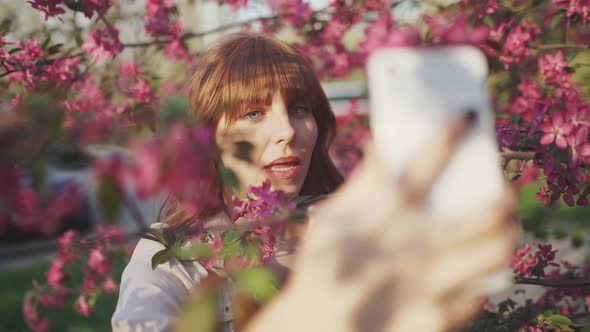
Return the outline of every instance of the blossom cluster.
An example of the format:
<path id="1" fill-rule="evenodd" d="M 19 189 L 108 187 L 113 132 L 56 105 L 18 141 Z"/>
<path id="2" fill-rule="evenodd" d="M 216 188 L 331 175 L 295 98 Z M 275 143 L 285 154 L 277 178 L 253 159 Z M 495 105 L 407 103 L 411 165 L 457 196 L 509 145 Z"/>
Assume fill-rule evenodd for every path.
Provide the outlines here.
<path id="1" fill-rule="evenodd" d="M 69 301 L 73 301 L 74 308 L 81 315 L 86 317 L 90 316 L 101 294 L 113 295 L 118 291 L 118 285 L 116 281 L 120 277 L 113 275 L 112 266 L 117 259 L 127 260 L 131 249 L 127 244 L 127 240 L 121 229 L 116 226 L 108 225 L 96 228 L 92 237 L 84 237 L 72 230 L 67 231 L 56 241 L 57 247 L 56 255 L 52 260 L 46 275 L 45 283 L 34 282 L 34 289 L 28 292 L 25 297 L 22 310 L 24 319 L 31 330 L 38 332 L 46 331 L 50 326 L 49 320 L 41 318 L 43 311 L 49 308 L 65 308 Z M 75 274 L 80 273 L 80 268 L 83 276 L 82 281 L 70 277 Z"/>

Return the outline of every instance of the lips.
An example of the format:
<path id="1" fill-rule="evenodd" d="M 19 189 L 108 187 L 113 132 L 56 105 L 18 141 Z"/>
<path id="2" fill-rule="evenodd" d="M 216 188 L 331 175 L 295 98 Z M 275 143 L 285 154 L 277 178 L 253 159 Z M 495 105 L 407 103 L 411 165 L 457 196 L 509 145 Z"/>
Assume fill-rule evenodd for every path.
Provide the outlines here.
<path id="1" fill-rule="evenodd" d="M 289 179 L 293 178 L 297 176 L 301 169 L 301 162 L 299 158 L 292 156 L 288 157 L 282 157 L 275 160 L 269 164 L 265 166 L 265 170 L 272 176 L 278 178 L 285 179 Z"/>

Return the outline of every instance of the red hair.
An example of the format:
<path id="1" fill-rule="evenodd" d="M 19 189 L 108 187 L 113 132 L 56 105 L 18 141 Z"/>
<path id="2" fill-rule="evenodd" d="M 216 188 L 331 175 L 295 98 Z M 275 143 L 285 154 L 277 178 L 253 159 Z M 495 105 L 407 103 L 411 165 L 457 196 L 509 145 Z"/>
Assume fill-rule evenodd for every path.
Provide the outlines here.
<path id="1" fill-rule="evenodd" d="M 273 37 L 259 34 L 235 34 L 227 37 L 200 55 L 197 61 L 195 70 L 189 82 L 189 111 L 191 115 L 215 128 L 224 115 L 230 125 L 236 121 L 244 108 L 249 105 L 270 105 L 275 92 L 280 91 L 286 104 L 303 103 L 311 110 L 318 128 L 318 136 L 312 156 L 308 173 L 300 192 L 301 195 L 321 195 L 330 193 L 342 183 L 343 179 L 329 156 L 328 151 L 336 133 L 336 122 L 334 114 L 319 81 L 309 63 L 295 48 Z M 178 211 L 166 217 L 166 222 L 174 226 L 186 225 L 192 218 Z M 206 207 L 197 217 L 205 218 L 221 211 L 219 206 Z M 210 185 L 211 191 L 222 197 L 222 186 L 217 176 Z"/>

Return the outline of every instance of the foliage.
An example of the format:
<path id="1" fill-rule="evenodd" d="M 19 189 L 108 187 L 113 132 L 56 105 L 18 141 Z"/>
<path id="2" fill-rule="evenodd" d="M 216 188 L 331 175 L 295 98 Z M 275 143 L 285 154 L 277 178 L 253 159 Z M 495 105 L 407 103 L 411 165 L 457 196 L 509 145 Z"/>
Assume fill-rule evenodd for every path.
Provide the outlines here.
<path id="1" fill-rule="evenodd" d="M 58 232 L 59 219 L 75 208 L 80 194 L 74 187 L 59 194 L 51 191 L 47 182 L 47 156 L 56 147 L 81 147 L 90 143 L 116 143 L 130 148 L 130 158 L 120 155 L 88 161 L 98 179 L 100 204 L 108 218 L 114 220 L 124 204 L 130 204 L 123 189 L 132 187 L 140 198 L 150 198 L 169 192 L 193 214 L 206 205 L 221 203 L 202 187 L 211 175 L 212 130 L 186 114 L 179 78 L 163 75 L 150 59 L 157 57 L 187 70 L 202 49 L 191 42 L 209 34 L 188 30 L 181 19 L 180 5 L 174 0 L 146 0 L 140 18 L 144 39 L 124 40 L 120 24 L 129 19 L 120 1 L 32 0 L 27 3 L 42 14 L 45 21 L 57 22 L 67 42 L 58 42 L 55 33 L 47 27 L 23 35 L 15 22 L 6 19 L 0 27 L 0 93 L 3 111 L 0 115 L 0 178 L 3 186 L 0 192 L 0 231 L 13 221 L 35 225 L 49 234 Z M 290 31 L 295 37 L 292 44 L 310 59 L 320 78 L 331 79 L 359 76 L 369 54 L 377 48 L 411 46 L 434 47 L 461 44 L 477 46 L 488 56 L 490 67 L 490 90 L 496 114 L 496 132 L 507 176 L 521 185 L 541 180 L 540 189 L 534 196 L 545 206 L 572 205 L 587 206 L 590 191 L 587 167 L 590 163 L 588 63 L 590 2 L 575 0 L 463 0 L 448 6 L 436 5 L 416 20 L 405 22 L 394 15 L 397 8 L 407 1 L 332 1 L 323 9 L 314 9 L 303 0 L 265 1 L 272 15 L 218 28 L 213 33 L 237 28 L 256 29 L 273 35 Z M 541 298 L 518 306 L 510 300 L 489 307 L 474 325 L 478 331 L 493 326 L 532 331 L 560 329 L 566 331 L 576 324 L 574 317 L 588 313 L 586 284 L 582 282 L 573 287 L 561 287 L 575 280 L 587 280 L 587 268 L 555 261 L 555 254 L 549 245 L 536 244 L 517 251 L 513 265 L 517 282 L 541 282 L 550 287 Z M 26 298 L 22 311 L 31 329 L 38 331 L 47 329 L 50 322 L 38 314 L 43 307 L 64 307 L 71 296 L 80 315 L 91 315 L 94 302 L 102 292 L 114 292 L 117 286 L 110 274 L 111 254 L 126 252 L 123 240 L 111 242 L 114 232 L 110 227 L 107 233 L 96 232 L 96 242 L 82 242 L 73 257 L 65 243 L 49 268 L 46 283 L 38 284 Z M 264 187 L 250 189 L 252 194 L 246 201 L 234 201 L 243 208 L 241 216 L 253 219 L 243 233 L 196 234 L 201 251 L 187 253 L 179 248 L 183 241 L 171 243 L 164 234 L 150 233 L 155 238 L 166 243 L 166 250 L 153 259 L 154 267 L 166 258 L 203 259 L 206 266 L 214 269 L 214 257 L 249 259 L 237 265 L 251 267 L 250 261 L 263 261 L 272 253 L 275 233 L 281 229 L 279 222 L 261 225 L 259 218 L 286 218 L 281 213 L 294 205 Z M 351 113 L 340 119 L 341 133 L 332 152 L 342 171 L 349 173 L 361 156 L 361 145 L 368 131 L 364 117 Z M 265 274 L 257 272 L 242 279 L 246 289 L 270 296 L 265 286 L 251 281 Z M 237 11 L 249 5 L 248 0 L 222 2 Z M 22 185 L 22 172 L 32 172 L 31 186 Z M 91 22 L 89 29 L 78 25 L 78 15 Z M 67 233 L 59 240 L 71 243 L 72 233 Z M 73 271 L 81 272 L 78 277 L 64 278 Z M 232 174 L 229 170 L 222 174 L 231 183 Z M 254 238 L 255 247 L 241 241 Z"/>

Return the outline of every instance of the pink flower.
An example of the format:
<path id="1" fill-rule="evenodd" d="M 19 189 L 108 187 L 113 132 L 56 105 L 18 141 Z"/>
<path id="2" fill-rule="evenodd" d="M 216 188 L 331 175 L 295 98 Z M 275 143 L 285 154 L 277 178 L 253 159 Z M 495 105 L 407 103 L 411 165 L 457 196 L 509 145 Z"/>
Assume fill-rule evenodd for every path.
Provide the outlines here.
<path id="1" fill-rule="evenodd" d="M 65 13 L 65 11 L 62 7 L 64 0 L 32 0 L 27 2 L 35 9 L 39 10 L 45 14 L 45 22 L 50 17 L 59 15 Z"/>
<path id="2" fill-rule="evenodd" d="M 97 282 L 96 277 L 91 275 L 87 273 L 86 272 L 83 279 L 82 288 L 83 290 L 89 293 L 94 291 L 95 289 L 96 291 L 97 286 L 96 282 Z"/>
<path id="3" fill-rule="evenodd" d="M 55 289 L 61 288 L 61 282 L 64 278 L 64 274 L 62 270 L 64 266 L 64 261 L 59 257 L 55 257 L 52 261 L 49 269 L 46 274 L 46 279 L 47 283 Z"/>
<path id="4" fill-rule="evenodd" d="M 90 252 L 88 260 L 88 266 L 93 270 L 102 275 L 106 274 L 110 269 L 110 267 L 103 253 L 103 248 L 92 248 Z"/>
<path id="5" fill-rule="evenodd" d="M 193 62 L 193 58 L 190 54 L 185 46 L 179 38 L 169 43 L 165 46 L 164 55 L 169 59 L 174 60 L 185 61 L 189 63 Z"/>
<path id="6" fill-rule="evenodd" d="M 583 156 L 584 157 L 590 157 L 590 144 L 588 141 L 589 127 L 580 127 L 577 131 L 575 135 L 570 136 L 567 138 L 568 144 L 571 148 L 571 154 L 570 167 L 574 168 L 578 166 Z"/>
<path id="7" fill-rule="evenodd" d="M 540 145 L 548 145 L 555 142 L 557 146 L 561 149 L 565 149 L 568 145 L 567 141 L 567 137 L 573 132 L 574 126 L 570 123 L 566 123 L 564 119 L 564 114 L 561 112 L 554 112 L 549 120 L 540 125 L 540 129 L 544 132 L 540 139 Z"/>
<path id="8" fill-rule="evenodd" d="M 96 14 L 97 16 L 97 21 L 105 15 L 112 5 L 112 0 L 87 0 L 82 2 L 79 10 L 83 12 L 86 17 L 90 19 Z"/>
<path id="9" fill-rule="evenodd" d="M 585 24 L 587 23 L 590 17 L 590 1 L 586 0 L 552 0 L 553 3 L 561 7 L 566 9 L 566 15 L 568 18 L 574 15 L 578 15 L 582 18 L 582 22 Z"/>
<path id="10" fill-rule="evenodd" d="M 383 13 L 365 29 L 365 39 L 359 43 L 359 47 L 361 51 L 367 54 L 376 49 L 383 46 L 392 27 L 392 20 L 391 13 L 387 11 Z"/>
<path id="11" fill-rule="evenodd" d="M 135 149 L 136 161 L 134 169 L 134 177 L 135 187 L 139 197 L 144 198 L 151 196 L 159 192 L 159 187 L 162 175 L 160 149 L 159 143 L 155 141 L 145 143 L 139 146 Z"/>
<path id="12" fill-rule="evenodd" d="M 539 58 L 538 62 L 539 70 L 539 75 L 543 78 L 543 82 L 547 83 L 552 84 L 558 87 L 569 88 L 571 87 L 571 83 L 569 81 L 571 77 L 570 73 L 565 72 L 565 69 L 568 65 L 567 61 L 563 58 L 563 54 L 561 50 L 558 50 L 555 55 L 549 54 L 545 54 Z"/>
<path id="13" fill-rule="evenodd" d="M 38 313 L 36 309 L 31 302 L 31 296 L 25 296 L 22 309 L 22 314 L 25 321 L 28 326 L 32 331 L 37 332 L 45 332 L 49 326 L 49 322 L 46 320 L 41 320 Z"/>
<path id="14" fill-rule="evenodd" d="M 66 299 L 67 293 L 65 289 L 57 289 L 50 293 L 43 293 L 39 294 L 38 300 L 40 305 L 48 307 L 63 308 L 66 304 Z"/>
<path id="15" fill-rule="evenodd" d="M 147 0 L 145 5 L 146 11 L 144 18 L 145 25 L 144 28 L 147 33 L 152 36 L 165 35 L 179 37 L 181 32 L 181 26 L 178 21 L 174 22 L 169 18 L 174 4 L 174 0 Z"/>
<path id="16" fill-rule="evenodd" d="M 88 299 L 86 295 L 80 295 L 74 305 L 76 311 L 81 315 L 85 317 L 89 317 L 92 313 L 92 309 L 88 302 Z"/>
<path id="17" fill-rule="evenodd" d="M 529 55 L 530 51 L 528 47 L 528 43 L 533 40 L 540 33 L 540 29 L 532 23 L 525 21 L 510 30 L 503 47 L 501 56 L 499 58 L 501 62 L 503 62 L 506 69 L 507 69 L 510 63 L 518 63 L 522 57 L 525 57 Z"/>
<path id="18" fill-rule="evenodd" d="M 127 92 L 134 100 L 140 103 L 147 104 L 154 102 L 157 98 L 153 90 L 145 80 L 140 79 L 128 89 Z"/>
<path id="19" fill-rule="evenodd" d="M 445 44 L 472 44 L 477 45 L 485 42 L 489 34 L 489 27 L 482 25 L 476 27 L 472 27 L 467 24 L 465 16 L 460 13 L 451 24 L 443 16 L 432 16 L 428 15 L 423 18 L 426 23 L 429 26 L 431 35 Z"/>
<path id="20" fill-rule="evenodd" d="M 123 51 L 123 46 L 119 39 L 119 31 L 110 25 L 105 28 L 92 32 L 88 32 L 87 39 L 85 43 L 80 47 L 85 51 L 89 53 L 94 59 L 96 63 L 101 63 L 106 59 L 112 59 L 119 53 Z"/>
<path id="21" fill-rule="evenodd" d="M 542 206 L 546 206 L 550 198 L 550 191 L 549 193 L 543 185 L 542 187 L 541 185 L 540 190 L 537 194 L 536 192 L 535 198 L 538 200 L 542 200 Z"/>
<path id="22" fill-rule="evenodd" d="M 108 277 L 103 281 L 101 286 L 104 292 L 108 294 L 112 294 L 116 292 L 118 290 L 118 286 L 116 282 L 110 277 Z"/>

